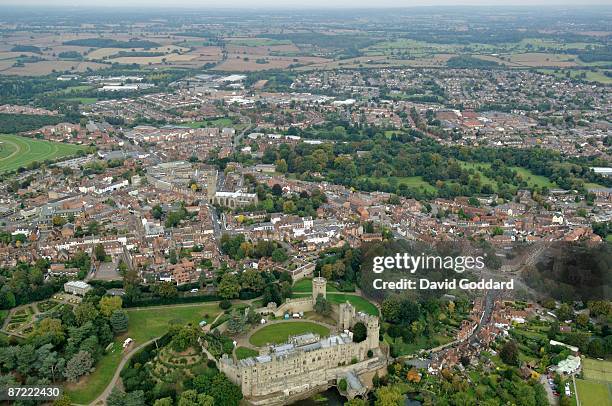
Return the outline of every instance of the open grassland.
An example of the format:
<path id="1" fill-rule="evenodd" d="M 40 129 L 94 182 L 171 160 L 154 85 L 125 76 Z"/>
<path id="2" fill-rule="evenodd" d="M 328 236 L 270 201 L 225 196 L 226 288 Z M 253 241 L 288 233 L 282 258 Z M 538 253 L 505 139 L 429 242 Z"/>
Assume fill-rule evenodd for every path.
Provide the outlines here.
<path id="1" fill-rule="evenodd" d="M 220 311 L 217 303 L 181 305 L 171 306 L 160 306 L 128 309 L 129 323 L 128 332 L 116 338 L 112 349 L 104 355 L 96 365 L 93 373 L 75 384 L 68 385 L 66 391 L 74 403 L 81 404 L 89 404 L 99 396 L 111 380 L 122 358 L 123 353 L 122 344 L 126 337 L 131 337 L 135 341 L 133 346 L 138 346 L 156 337 L 161 336 L 167 332 L 170 323 L 178 323 L 182 325 L 189 323 L 195 324 L 202 320 L 206 320 L 209 324 L 215 318 Z"/>
<path id="2" fill-rule="evenodd" d="M 47 160 L 52 161 L 71 156 L 84 149 L 82 146 L 47 141 L 6 134 L 0 134 L 0 173 L 11 171 L 24 167 L 33 162 L 39 162 Z"/>
<path id="3" fill-rule="evenodd" d="M 586 379 L 590 379 L 603 382 L 612 383 L 612 361 L 604 361 L 585 358 L 583 360 L 583 374 Z"/>
<path id="4" fill-rule="evenodd" d="M 181 305 L 166 307 L 160 307 L 138 308 L 128 309 L 129 323 L 129 328 L 128 332 L 129 336 L 135 340 L 137 344 L 162 335 L 167 331 L 169 323 L 178 323 L 183 325 L 189 323 L 196 324 L 205 319 L 209 323 L 215 318 L 220 311 L 217 303 L 207 303 L 205 304 Z"/>
<path id="5" fill-rule="evenodd" d="M 608 405 L 612 404 L 612 384 L 606 384 L 593 381 L 590 380 L 576 379 L 576 383 L 579 401 L 581 405 L 587 406 L 591 405 L 598 406 Z"/>
<path id="6" fill-rule="evenodd" d="M 547 69 L 541 69 L 537 71 L 549 75 L 553 75 L 559 79 L 563 79 L 567 78 L 566 72 L 569 72 L 569 76 L 574 79 L 578 79 L 587 81 L 592 82 L 596 82 L 604 84 L 612 84 L 612 77 L 607 77 L 604 70 L 598 69 L 594 71 L 581 69 L 565 69 L 561 70 Z M 585 77 L 580 77 L 583 73 Z"/>
<path id="7" fill-rule="evenodd" d="M 318 334 L 322 337 L 325 337 L 329 335 L 329 329 L 326 327 L 315 323 L 303 321 L 288 321 L 286 322 L 278 323 L 269 325 L 255 332 L 249 339 L 250 343 L 255 346 L 263 346 L 269 343 L 281 344 L 287 341 L 289 336 L 310 333 Z"/>
<path id="8" fill-rule="evenodd" d="M 557 185 L 544 176 L 534 174 L 533 172 L 528 169 L 520 167 L 511 167 L 510 169 L 516 171 L 521 178 L 526 181 L 529 187 L 539 187 L 556 188 Z M 497 186 L 496 182 L 483 174 L 482 170 L 490 168 L 490 163 L 482 163 L 466 162 L 460 161 L 460 165 L 465 169 L 472 169 L 480 173 L 481 182 L 484 184 L 490 184 L 495 190 Z"/>

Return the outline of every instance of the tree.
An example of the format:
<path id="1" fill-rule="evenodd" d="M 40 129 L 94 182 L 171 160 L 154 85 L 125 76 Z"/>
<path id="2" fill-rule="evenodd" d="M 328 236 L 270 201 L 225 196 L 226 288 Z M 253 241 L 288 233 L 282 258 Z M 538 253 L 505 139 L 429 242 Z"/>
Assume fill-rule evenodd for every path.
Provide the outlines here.
<path id="1" fill-rule="evenodd" d="M 94 368 L 93 367 L 94 361 L 90 353 L 85 351 L 80 351 L 72 357 L 67 363 L 63 374 L 69 382 L 76 382 L 80 376 L 86 375 L 92 372 Z"/>
<path id="2" fill-rule="evenodd" d="M 282 248 L 276 248 L 272 253 L 271 257 L 273 261 L 278 263 L 286 261 L 288 257 L 287 256 L 285 252 Z"/>
<path id="3" fill-rule="evenodd" d="M 214 398 L 206 394 L 199 394 L 194 390 L 187 390 L 182 393 L 178 401 L 178 406 L 214 406 Z"/>
<path id="4" fill-rule="evenodd" d="M 344 406 L 368 406 L 369 404 L 366 400 L 358 398 L 356 398 L 349 400 L 350 401 L 344 403 Z"/>
<path id="5" fill-rule="evenodd" d="M 375 395 L 377 400 L 375 402 L 375 406 L 400 406 L 404 404 L 404 396 L 398 386 L 383 386 L 376 390 Z"/>
<path id="6" fill-rule="evenodd" d="M 401 299 L 397 296 L 392 296 L 385 299 L 382 304 L 381 309 L 382 314 L 385 320 L 392 323 L 397 323 L 400 321 L 401 313 Z"/>
<path id="7" fill-rule="evenodd" d="M 154 292 L 162 299 L 170 299 L 174 298 L 178 296 L 178 291 L 176 285 L 171 282 L 163 282 L 156 284 L 153 288 Z"/>
<path id="8" fill-rule="evenodd" d="M 331 314 L 332 309 L 331 305 L 327 300 L 322 294 L 319 294 L 316 299 L 316 301 L 314 307 L 315 312 L 316 312 L 322 315 L 327 316 Z"/>
<path id="9" fill-rule="evenodd" d="M 571 320 L 574 318 L 574 314 L 573 310 L 570 305 L 566 304 L 568 303 L 564 303 L 556 310 L 556 314 L 559 320 L 563 321 L 567 320 Z"/>
<path id="10" fill-rule="evenodd" d="M 151 213 L 154 219 L 160 220 L 161 219 L 163 215 L 163 211 L 160 205 L 158 204 L 152 208 Z"/>
<path id="11" fill-rule="evenodd" d="M 363 322 L 357 322 L 353 327 L 353 341 L 358 343 L 364 341 L 367 337 L 367 329 Z"/>
<path id="12" fill-rule="evenodd" d="M 213 377 L 211 388 L 209 394 L 215 399 L 215 405 L 234 406 L 238 406 L 243 396 L 240 387 L 234 384 L 222 373 L 219 373 Z"/>
<path id="13" fill-rule="evenodd" d="M 77 306 L 74 310 L 75 317 L 78 325 L 82 325 L 97 318 L 99 313 L 95 306 L 91 303 L 87 302 L 83 302 Z"/>
<path id="14" fill-rule="evenodd" d="M 102 262 L 106 259 L 106 254 L 104 246 L 101 244 L 97 244 L 94 249 L 94 255 L 97 261 Z"/>
<path id="15" fill-rule="evenodd" d="M 240 290 L 240 284 L 237 276 L 230 273 L 226 273 L 221 279 L 218 288 L 218 294 L 221 298 L 226 299 L 232 299 L 238 297 Z"/>
<path id="16" fill-rule="evenodd" d="M 515 366 L 519 366 L 519 352 L 517 344 L 514 340 L 510 340 L 504 344 L 500 352 L 500 357 L 504 363 Z"/>
<path id="17" fill-rule="evenodd" d="M 70 398 L 67 394 L 63 394 L 61 397 L 53 401 L 53 402 L 52 406 L 71 406 L 72 404 L 72 402 Z"/>
<path id="18" fill-rule="evenodd" d="M 114 310 L 110 318 L 110 324 L 113 331 L 116 334 L 122 333 L 128 331 L 128 325 L 129 321 L 128 317 L 127 312 L 122 310 L 118 309 Z"/>
<path id="19" fill-rule="evenodd" d="M 103 316 L 108 317 L 112 315 L 114 311 L 121 309 L 122 305 L 122 301 L 121 297 L 117 296 L 105 296 L 100 299 L 99 306 L 100 312 Z"/>
<path id="20" fill-rule="evenodd" d="M 260 272 L 250 269 L 241 274 L 241 281 L 242 289 L 245 289 L 256 292 L 261 292 L 265 286 L 265 282 L 262 277 Z"/>
<path id="21" fill-rule="evenodd" d="M 346 379 L 342 378 L 338 383 L 338 389 L 343 392 L 344 392 L 347 390 L 348 386 Z"/>
<path id="22" fill-rule="evenodd" d="M 173 401 L 171 397 L 166 397 L 164 398 L 158 399 L 154 402 L 153 406 L 173 406 Z"/>
<path id="23" fill-rule="evenodd" d="M 601 358 L 605 356 L 606 354 L 603 340 L 599 338 L 594 339 L 589 342 L 588 347 L 587 353 L 592 357 L 597 358 Z"/>
<path id="24" fill-rule="evenodd" d="M 283 191 L 282 190 L 282 186 L 281 188 L 280 184 L 274 184 L 272 188 L 272 194 L 276 196 L 281 196 Z"/>

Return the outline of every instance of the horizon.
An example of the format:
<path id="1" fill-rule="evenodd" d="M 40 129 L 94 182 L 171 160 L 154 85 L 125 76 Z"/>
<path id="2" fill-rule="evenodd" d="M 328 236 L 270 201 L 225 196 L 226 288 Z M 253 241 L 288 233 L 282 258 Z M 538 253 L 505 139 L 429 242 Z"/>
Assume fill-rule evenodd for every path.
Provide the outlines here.
<path id="1" fill-rule="evenodd" d="M 415 2 L 401 2 L 406 4 L 400 4 L 392 0 L 381 0 L 374 4 L 364 0 L 338 0 L 331 2 L 320 0 L 314 0 L 307 4 L 294 0 L 283 1 L 275 0 L 259 0 L 255 6 L 249 0 L 232 0 L 221 5 L 217 2 L 209 1 L 179 0 L 171 4 L 166 0 L 131 0 L 127 1 L 111 0 L 104 3 L 93 5 L 89 2 L 81 0 L 62 0 L 56 1 L 52 4 L 39 0 L 7 0 L 0 8 L 24 8 L 40 7 L 47 9 L 63 9 L 67 8 L 84 9 L 107 9 L 112 8 L 133 9 L 145 6 L 156 9 L 182 9 L 203 10 L 207 9 L 222 10 L 268 10 L 272 9 L 283 10 L 317 10 L 400 9 L 425 8 L 459 8 L 463 7 L 486 8 L 523 8 L 527 9 L 557 7 L 571 8 L 597 7 L 612 8 L 612 4 L 606 0 L 588 0 L 584 3 L 579 4 L 573 0 L 560 1 L 556 0 L 513 0 L 509 1 L 499 0 L 460 0 L 459 2 L 450 0 L 423 0 Z"/>

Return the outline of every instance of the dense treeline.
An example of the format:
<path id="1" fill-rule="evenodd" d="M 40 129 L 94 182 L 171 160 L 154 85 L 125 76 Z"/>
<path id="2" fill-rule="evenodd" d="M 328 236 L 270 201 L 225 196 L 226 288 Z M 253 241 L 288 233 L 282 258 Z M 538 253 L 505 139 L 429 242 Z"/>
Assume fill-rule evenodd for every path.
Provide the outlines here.
<path id="1" fill-rule="evenodd" d="M 446 65 L 451 68 L 468 69 L 472 68 L 483 69 L 488 69 L 501 66 L 497 62 L 493 61 L 485 60 L 470 56 L 464 55 L 453 57 L 447 61 Z"/>
<path id="2" fill-rule="evenodd" d="M 417 143 L 403 143 L 396 139 L 390 139 L 378 134 L 372 139 L 346 143 L 311 145 L 302 143 L 295 146 L 282 145 L 277 149 L 267 149 L 264 156 L 266 162 L 282 162 L 287 172 L 298 174 L 301 178 L 314 181 L 322 179 L 367 191 L 378 190 L 415 198 L 467 196 L 496 193 L 506 199 L 511 199 L 518 189 L 536 189 L 512 167 L 521 167 L 531 170 L 534 174 L 545 176 L 562 188 L 584 191 L 584 182 L 595 182 L 612 187 L 612 180 L 593 173 L 588 166 L 593 164 L 584 159 L 565 162 L 558 152 L 539 148 L 533 149 L 445 147 L 430 139 L 424 139 Z M 413 187 L 399 180 L 419 176 L 436 190 Z M 465 166 L 465 162 L 486 164 L 481 171 L 476 171 Z M 481 178 L 482 174 L 490 175 L 495 183 L 485 182 Z M 546 187 L 541 187 L 539 192 L 546 193 Z"/>
<path id="3" fill-rule="evenodd" d="M 66 120 L 63 116 L 33 115 L 14 114 L 0 113 L 0 133 L 15 133 L 28 131 L 37 129 L 47 125 L 54 125 Z"/>
<path id="4" fill-rule="evenodd" d="M 113 39 L 99 38 L 85 38 L 83 39 L 77 39 L 64 42 L 63 45 L 105 48 L 150 48 L 159 47 L 161 44 L 146 40 L 138 40 L 132 39 L 128 41 L 122 41 Z"/>

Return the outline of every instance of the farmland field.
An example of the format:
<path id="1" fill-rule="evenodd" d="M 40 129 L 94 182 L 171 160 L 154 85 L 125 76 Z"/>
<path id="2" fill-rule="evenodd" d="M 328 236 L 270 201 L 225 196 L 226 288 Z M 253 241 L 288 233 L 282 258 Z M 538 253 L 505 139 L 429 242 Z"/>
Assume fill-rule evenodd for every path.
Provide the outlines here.
<path id="1" fill-rule="evenodd" d="M 33 162 L 39 162 L 47 160 L 55 160 L 71 156 L 84 149 L 82 146 L 40 140 L 13 135 L 3 134 L 0 137 L 0 173 L 11 171 L 24 167 Z"/>

